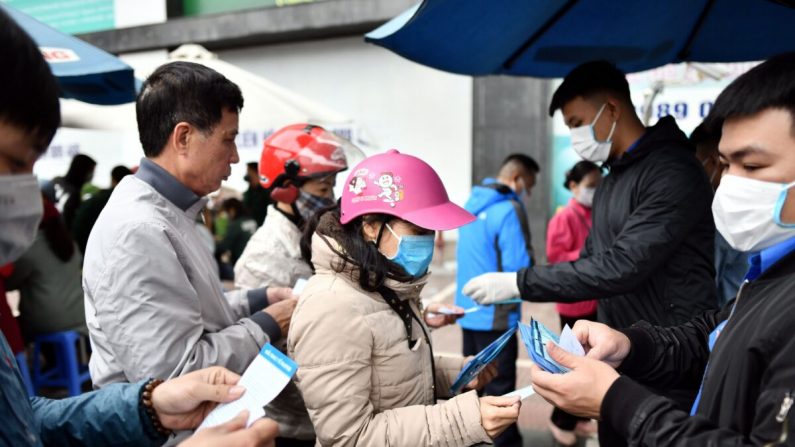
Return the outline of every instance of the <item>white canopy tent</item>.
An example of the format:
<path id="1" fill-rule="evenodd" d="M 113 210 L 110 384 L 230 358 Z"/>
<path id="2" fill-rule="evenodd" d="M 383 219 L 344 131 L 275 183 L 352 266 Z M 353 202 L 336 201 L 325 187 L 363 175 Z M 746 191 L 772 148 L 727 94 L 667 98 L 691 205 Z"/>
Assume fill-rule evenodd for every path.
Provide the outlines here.
<path id="1" fill-rule="evenodd" d="M 350 140 L 366 151 L 371 145 L 364 137 L 360 129 L 352 119 L 324 105 L 318 103 L 256 75 L 218 59 L 216 55 L 197 45 L 182 45 L 169 54 L 168 61 L 187 61 L 199 63 L 218 71 L 240 87 L 244 97 L 244 107 L 240 114 L 238 144 L 241 162 L 234 166 L 227 185 L 239 190 L 244 190 L 245 163 L 259 160 L 263 140 L 274 131 L 286 125 L 299 122 L 305 122 L 323 126 Z M 98 106 L 74 100 L 61 100 L 62 126 L 48 152 L 37 165 L 37 173 L 42 179 L 64 174 L 72 157 L 77 152 L 85 153 L 98 160 L 96 185 L 107 186 L 109 181 L 104 178 L 115 164 L 136 165 L 143 154 L 139 141 L 134 103 L 112 106 Z M 145 79 L 159 64 L 133 63 L 137 78 Z"/>

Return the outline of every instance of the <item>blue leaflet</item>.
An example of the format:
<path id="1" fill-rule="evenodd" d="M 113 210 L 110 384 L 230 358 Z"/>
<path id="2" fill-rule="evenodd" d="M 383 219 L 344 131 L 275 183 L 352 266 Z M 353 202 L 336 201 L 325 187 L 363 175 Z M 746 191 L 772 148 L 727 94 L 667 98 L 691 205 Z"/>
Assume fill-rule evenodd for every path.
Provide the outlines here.
<path id="1" fill-rule="evenodd" d="M 512 327 L 479 353 L 463 367 L 450 389 L 450 393 L 454 395 L 461 391 L 465 385 L 471 381 L 490 363 L 495 359 L 510 340 L 518 328 Z"/>
<path id="2" fill-rule="evenodd" d="M 559 337 L 542 324 L 531 318 L 530 325 L 519 322 L 519 328 L 520 336 L 532 360 L 541 368 L 546 371 L 553 373 L 562 373 L 569 372 L 569 369 L 555 362 L 548 354 L 546 349 L 546 345 L 550 340 L 559 346 Z"/>

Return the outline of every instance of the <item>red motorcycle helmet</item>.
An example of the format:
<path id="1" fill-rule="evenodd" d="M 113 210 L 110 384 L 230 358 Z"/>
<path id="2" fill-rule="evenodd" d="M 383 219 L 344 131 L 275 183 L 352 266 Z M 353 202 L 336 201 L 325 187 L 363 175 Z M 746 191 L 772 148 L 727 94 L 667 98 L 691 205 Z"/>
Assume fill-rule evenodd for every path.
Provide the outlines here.
<path id="1" fill-rule="evenodd" d="M 314 178 L 320 178 L 338 173 L 348 168 L 348 160 L 352 155 L 356 158 L 364 158 L 364 154 L 356 146 L 319 126 L 303 123 L 285 126 L 272 134 L 265 140 L 259 164 L 260 184 L 270 191 L 271 198 L 279 202 L 294 203 L 299 194 L 299 188 L 307 181 Z"/>

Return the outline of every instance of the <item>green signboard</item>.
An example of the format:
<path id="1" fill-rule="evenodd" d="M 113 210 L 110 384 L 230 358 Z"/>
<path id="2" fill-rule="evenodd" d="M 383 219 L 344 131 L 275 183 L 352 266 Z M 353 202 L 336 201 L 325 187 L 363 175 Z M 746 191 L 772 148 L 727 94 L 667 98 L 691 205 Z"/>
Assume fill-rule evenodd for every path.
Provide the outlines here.
<path id="1" fill-rule="evenodd" d="M 226 0 L 222 1 L 214 0 L 183 0 L 183 12 L 185 16 L 192 16 L 219 13 L 266 7 L 277 7 L 286 6 L 303 3 L 307 3 L 322 0 Z"/>
<path id="2" fill-rule="evenodd" d="M 0 0 L 8 5 L 19 10 L 52 27 L 66 33 L 76 34 L 115 28 L 114 7 L 114 0 Z"/>

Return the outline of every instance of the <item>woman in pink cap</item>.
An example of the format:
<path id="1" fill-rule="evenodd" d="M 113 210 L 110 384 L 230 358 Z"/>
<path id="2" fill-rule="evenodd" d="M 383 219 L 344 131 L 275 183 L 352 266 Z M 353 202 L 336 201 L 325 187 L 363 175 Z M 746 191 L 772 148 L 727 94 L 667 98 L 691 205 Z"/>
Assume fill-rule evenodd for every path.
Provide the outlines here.
<path id="1" fill-rule="evenodd" d="M 315 272 L 302 293 L 292 319 L 288 340 L 288 352 L 300 365 L 295 379 L 306 403 L 317 434 L 317 443 L 324 446 L 462 446 L 488 442 L 517 420 L 520 405 L 518 397 L 478 397 L 475 391 L 494 377 L 493 367 L 485 370 L 465 388 L 471 390 L 452 397 L 449 389 L 465 362 L 464 358 L 433 355 L 428 329 L 421 316 L 419 295 L 429 276 L 428 268 L 433 254 L 435 231 L 454 229 L 473 221 L 475 217 L 450 201 L 440 178 L 428 164 L 412 156 L 392 150 L 363 160 L 350 173 L 339 205 L 317 214 L 309 224 L 302 245 L 303 256 L 314 266 Z M 436 398 L 450 399 L 436 404 Z"/>

